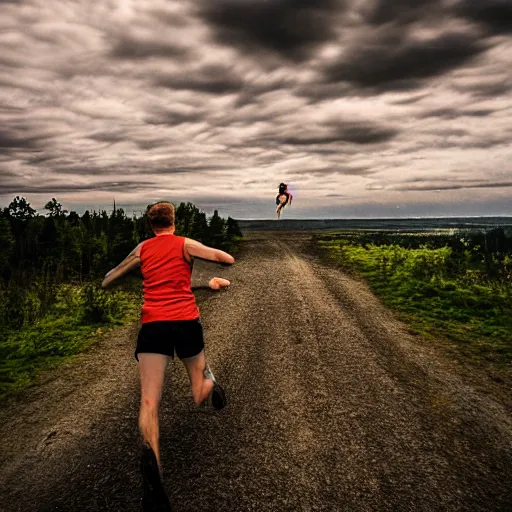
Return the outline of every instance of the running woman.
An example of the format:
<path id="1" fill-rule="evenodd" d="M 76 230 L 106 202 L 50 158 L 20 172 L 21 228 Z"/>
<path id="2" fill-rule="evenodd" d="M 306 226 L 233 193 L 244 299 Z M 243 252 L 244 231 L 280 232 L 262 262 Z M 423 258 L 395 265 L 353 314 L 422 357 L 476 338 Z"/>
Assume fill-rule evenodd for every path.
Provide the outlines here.
<path id="1" fill-rule="evenodd" d="M 144 443 L 142 462 L 142 469 L 145 480 L 145 496 L 147 485 L 154 494 L 163 494 L 162 499 L 166 499 L 161 480 L 162 469 L 160 460 L 158 411 L 168 358 L 173 358 L 175 351 L 187 370 L 195 404 L 199 405 L 208 399 L 217 410 L 227 405 L 224 391 L 216 381 L 205 359 L 203 333 L 199 312 L 191 286 L 192 261 L 194 257 L 230 265 L 235 261 L 231 255 L 223 251 L 206 246 L 195 240 L 175 235 L 175 211 L 172 203 L 160 202 L 148 208 L 147 217 L 151 228 L 156 236 L 141 243 L 115 268 L 107 273 L 101 287 L 106 288 L 115 280 L 140 265 L 143 279 L 144 299 L 141 318 L 142 327 L 139 332 L 135 354 L 138 361 L 141 386 L 141 402 L 139 418 L 139 426 Z M 230 285 L 228 280 L 214 277 L 209 282 L 209 288 L 216 290 Z"/>

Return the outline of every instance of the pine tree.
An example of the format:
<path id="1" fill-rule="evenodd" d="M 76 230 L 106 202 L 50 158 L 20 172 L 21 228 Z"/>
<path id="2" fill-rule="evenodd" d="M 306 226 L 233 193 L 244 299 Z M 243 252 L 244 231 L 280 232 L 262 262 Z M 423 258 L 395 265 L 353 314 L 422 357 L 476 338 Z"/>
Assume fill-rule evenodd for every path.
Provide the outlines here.
<path id="1" fill-rule="evenodd" d="M 237 237 L 241 237 L 243 236 L 238 224 L 237 221 L 228 216 L 228 217 L 226 225 L 226 234 L 229 240 L 232 240 Z"/>
<path id="2" fill-rule="evenodd" d="M 224 246 L 225 238 L 225 222 L 219 215 L 217 210 L 214 210 L 214 213 L 210 220 L 209 227 L 209 235 L 211 246 L 219 249 Z"/>
<path id="3" fill-rule="evenodd" d="M 190 231 L 188 235 L 191 238 L 199 241 L 204 244 L 208 245 L 210 243 L 209 234 L 208 224 L 205 212 L 196 211 L 193 215 L 191 220 L 190 227 Z"/>
<path id="4" fill-rule="evenodd" d="M 47 214 L 51 217 L 58 217 L 65 214 L 68 211 L 62 209 L 62 206 L 60 202 L 58 202 L 55 198 L 51 198 L 53 199 L 47 203 L 44 208 L 44 209 L 48 210 L 49 214 Z"/>
<path id="5" fill-rule="evenodd" d="M 10 264 L 10 260 L 14 246 L 14 238 L 13 238 L 10 225 L 6 218 L 0 215 L 0 272 L 3 273 Z"/>
<path id="6" fill-rule="evenodd" d="M 179 233 L 182 236 L 189 236 L 190 230 L 190 226 L 194 213 L 199 212 L 198 208 L 190 202 L 186 203 L 182 202 L 175 211 L 175 221 L 176 227 L 180 226 Z M 176 230 L 178 235 L 178 228 L 177 230 Z"/>
<path id="7" fill-rule="evenodd" d="M 16 196 L 14 200 L 9 204 L 8 209 L 9 216 L 15 219 L 22 221 L 26 221 L 30 219 L 35 217 L 36 211 L 30 205 L 24 197 Z"/>

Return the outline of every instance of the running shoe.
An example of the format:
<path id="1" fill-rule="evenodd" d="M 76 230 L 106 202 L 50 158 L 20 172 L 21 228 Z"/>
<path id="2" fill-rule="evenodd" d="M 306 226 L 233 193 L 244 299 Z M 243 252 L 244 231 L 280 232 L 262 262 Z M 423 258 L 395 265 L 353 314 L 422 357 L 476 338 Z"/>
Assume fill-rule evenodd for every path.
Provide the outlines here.
<path id="1" fill-rule="evenodd" d="M 217 382 L 211 370 L 208 365 L 207 365 L 204 371 L 204 378 L 212 380 L 214 386 L 212 392 L 210 396 L 212 405 L 215 409 L 219 410 L 223 408 L 227 405 L 227 400 L 225 392 L 221 386 Z"/>
<path id="2" fill-rule="evenodd" d="M 156 457 L 152 449 L 148 444 L 144 443 L 141 459 L 141 471 L 143 479 L 143 489 L 142 512 L 172 512 L 171 506 L 163 485 Z"/>

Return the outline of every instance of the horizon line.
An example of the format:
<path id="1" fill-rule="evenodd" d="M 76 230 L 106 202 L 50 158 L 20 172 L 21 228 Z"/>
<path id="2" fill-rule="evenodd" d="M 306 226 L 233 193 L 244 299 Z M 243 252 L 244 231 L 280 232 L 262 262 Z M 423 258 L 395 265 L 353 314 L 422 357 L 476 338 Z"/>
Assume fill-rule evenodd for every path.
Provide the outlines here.
<path id="1" fill-rule="evenodd" d="M 448 216 L 422 216 L 400 217 L 353 217 L 349 218 L 345 217 L 326 217 L 304 218 L 283 219 L 267 218 L 240 218 L 230 217 L 237 221 L 249 221 L 253 222 L 270 221 L 282 222 L 293 221 L 324 221 L 328 220 L 335 221 L 354 221 L 359 220 L 363 221 L 376 220 L 407 220 L 430 219 L 463 219 L 468 218 L 472 219 L 485 218 L 512 218 L 512 214 L 501 214 L 497 215 L 470 215 Z"/>

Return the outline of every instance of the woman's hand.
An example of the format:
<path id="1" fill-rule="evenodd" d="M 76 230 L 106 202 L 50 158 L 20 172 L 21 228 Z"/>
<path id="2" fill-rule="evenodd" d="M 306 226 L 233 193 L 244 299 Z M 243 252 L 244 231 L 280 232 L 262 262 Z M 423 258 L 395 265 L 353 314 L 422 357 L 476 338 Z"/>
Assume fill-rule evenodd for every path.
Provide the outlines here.
<path id="1" fill-rule="evenodd" d="M 226 287 L 230 285 L 230 281 L 222 278 L 217 277 L 213 277 L 208 283 L 210 288 L 214 290 L 218 290 L 222 288 Z"/>

